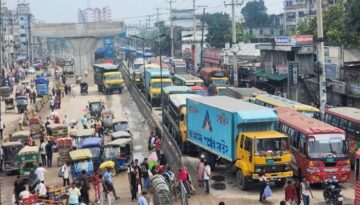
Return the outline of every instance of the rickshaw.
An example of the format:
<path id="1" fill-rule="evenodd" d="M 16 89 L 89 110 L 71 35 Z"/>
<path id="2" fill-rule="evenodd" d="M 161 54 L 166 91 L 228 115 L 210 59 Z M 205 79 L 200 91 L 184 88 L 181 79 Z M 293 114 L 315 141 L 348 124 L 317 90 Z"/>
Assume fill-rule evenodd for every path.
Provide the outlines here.
<path id="1" fill-rule="evenodd" d="M 76 74 L 75 81 L 76 79 L 76 84 L 80 84 L 82 80 L 81 76 L 77 75 Z"/>
<path id="2" fill-rule="evenodd" d="M 26 96 L 17 96 L 15 99 L 17 105 L 18 113 L 23 113 L 27 110 L 27 106 L 28 104 Z"/>
<path id="3" fill-rule="evenodd" d="M 69 152 L 73 150 L 72 149 L 73 142 L 72 138 L 68 137 L 63 137 L 65 138 L 58 138 L 57 141 L 57 147 L 59 155 L 59 156 L 57 159 L 58 166 L 65 164 L 67 162 L 71 162 Z"/>
<path id="4" fill-rule="evenodd" d="M 32 171 L 33 173 L 37 167 L 39 162 L 40 162 L 39 149 L 39 147 L 37 146 L 26 146 L 21 149 L 17 155 L 18 164 L 20 165 L 20 174 L 22 178 L 29 178 L 29 177 Z"/>
<path id="5" fill-rule="evenodd" d="M 20 131 L 16 132 L 10 135 L 9 137 L 11 142 L 19 141 L 20 142 L 23 144 L 25 144 L 27 141 L 30 135 L 30 131 Z"/>
<path id="6" fill-rule="evenodd" d="M 81 129 L 79 130 L 75 130 L 70 133 L 70 135 L 74 142 L 73 144 L 74 148 L 78 149 L 81 148 L 81 144 L 84 139 L 87 138 L 94 137 L 95 133 L 95 129 Z"/>
<path id="7" fill-rule="evenodd" d="M 15 109 L 14 98 L 6 98 L 4 99 L 5 105 L 5 112 L 9 111 L 10 110 L 14 110 L 15 112 Z"/>
<path id="8" fill-rule="evenodd" d="M 104 161 L 110 160 L 114 162 L 116 166 L 115 167 L 116 173 L 117 173 L 121 170 L 125 170 L 129 166 L 131 161 L 133 158 L 133 140 L 130 136 L 129 138 L 123 138 L 117 139 L 108 143 L 104 145 L 104 152 L 103 157 Z"/>
<path id="9" fill-rule="evenodd" d="M 72 162 L 71 168 L 71 172 L 73 181 L 79 180 L 80 179 L 82 174 L 82 170 L 85 170 L 87 174 L 87 176 L 91 177 L 94 172 L 92 157 L 93 157 L 91 152 L 90 149 L 79 149 L 70 152 L 71 164 Z"/>
<path id="10" fill-rule="evenodd" d="M 141 88 L 142 84 L 141 76 L 141 72 L 139 71 L 134 71 L 133 74 L 133 79 L 135 83 L 138 88 Z"/>
<path id="11" fill-rule="evenodd" d="M 102 126 L 106 129 L 112 129 L 113 122 L 114 116 L 114 111 L 110 110 L 111 109 L 106 109 L 101 112 L 101 118 Z"/>
<path id="12" fill-rule="evenodd" d="M 102 161 L 101 157 L 102 155 L 102 148 L 103 142 L 102 138 L 96 137 L 93 137 L 84 139 L 83 140 L 81 143 L 81 147 L 82 149 L 87 148 L 91 151 L 93 157 L 92 157 L 94 168 L 97 169 L 100 165 Z"/>
<path id="13" fill-rule="evenodd" d="M 4 87 L 0 87 L 0 97 L 5 98 L 6 98 L 10 97 L 11 93 L 11 88 L 8 86 L 2 86 Z"/>
<path id="14" fill-rule="evenodd" d="M 112 129 L 113 132 L 122 131 L 129 132 L 130 134 L 130 130 L 129 126 L 128 121 L 124 120 L 123 121 L 119 121 L 113 122 Z"/>
<path id="15" fill-rule="evenodd" d="M 81 95 L 88 95 L 88 84 L 86 82 L 82 82 L 81 84 L 80 82 L 80 91 Z"/>
<path id="16" fill-rule="evenodd" d="M 34 138 L 36 138 L 43 139 L 45 135 L 45 129 L 43 125 L 39 116 L 33 116 L 29 117 L 30 135 Z"/>
<path id="17" fill-rule="evenodd" d="M 47 137 L 49 137 L 48 140 L 56 139 L 59 138 L 64 137 L 68 137 L 68 127 L 67 125 L 59 124 L 51 124 L 47 126 L 49 127 L 48 128 L 50 132 L 50 136 Z"/>
<path id="18" fill-rule="evenodd" d="M 114 132 L 110 134 L 111 139 L 112 141 L 118 139 L 127 138 L 131 138 L 132 136 L 129 132 L 123 131 L 116 131 L 118 132 Z"/>
<path id="19" fill-rule="evenodd" d="M 104 106 L 103 107 L 103 102 L 100 100 L 92 100 L 94 101 L 89 101 L 88 104 L 90 114 L 90 118 L 92 119 L 96 119 L 100 118 L 101 114 L 102 111 Z"/>
<path id="20" fill-rule="evenodd" d="M 20 142 L 7 142 L 2 145 L 4 161 L 3 162 L 3 170 L 7 175 L 7 173 L 15 171 L 19 171 L 20 167 L 17 160 L 16 161 L 16 157 L 19 152 L 23 147 L 23 144 Z"/>

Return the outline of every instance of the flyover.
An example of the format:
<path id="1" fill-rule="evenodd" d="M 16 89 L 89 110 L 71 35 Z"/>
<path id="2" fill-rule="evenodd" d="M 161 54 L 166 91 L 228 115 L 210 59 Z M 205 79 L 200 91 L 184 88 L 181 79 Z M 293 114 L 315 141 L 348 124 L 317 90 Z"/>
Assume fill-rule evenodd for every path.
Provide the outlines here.
<path id="1" fill-rule="evenodd" d="M 37 24 L 33 25 L 32 30 L 32 36 L 37 37 L 43 37 L 64 38 L 70 42 L 73 48 L 74 53 L 75 69 L 75 75 L 83 75 L 85 70 L 88 70 L 94 62 L 94 54 L 95 50 L 99 45 L 103 37 L 108 36 L 115 36 L 125 31 L 124 23 L 121 21 L 113 21 L 111 22 L 101 22 L 79 23 L 61 23 L 41 24 Z"/>

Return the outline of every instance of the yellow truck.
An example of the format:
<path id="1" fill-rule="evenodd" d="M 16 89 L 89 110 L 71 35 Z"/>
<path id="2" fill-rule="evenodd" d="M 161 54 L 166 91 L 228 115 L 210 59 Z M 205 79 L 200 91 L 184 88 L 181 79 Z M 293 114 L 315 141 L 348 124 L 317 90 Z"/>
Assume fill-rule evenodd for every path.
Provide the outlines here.
<path id="1" fill-rule="evenodd" d="M 148 100 L 151 104 L 153 106 L 162 104 L 161 103 L 161 88 L 164 88 L 172 85 L 172 81 L 170 78 L 170 74 L 169 70 L 165 69 L 146 69 L 145 72 L 145 96 L 146 94 Z"/>
<path id="2" fill-rule="evenodd" d="M 124 81 L 118 65 L 110 64 L 105 64 L 95 64 L 93 65 L 94 81 L 98 88 L 98 92 L 103 92 L 104 94 L 108 94 L 116 92 L 122 93 L 122 92 Z"/>

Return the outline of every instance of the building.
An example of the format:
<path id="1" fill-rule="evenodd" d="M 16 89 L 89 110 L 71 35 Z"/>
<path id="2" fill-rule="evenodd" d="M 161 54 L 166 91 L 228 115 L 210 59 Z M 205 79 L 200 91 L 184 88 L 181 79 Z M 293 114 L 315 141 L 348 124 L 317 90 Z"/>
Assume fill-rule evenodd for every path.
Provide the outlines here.
<path id="1" fill-rule="evenodd" d="M 108 6 L 101 8 L 93 8 L 79 9 L 78 12 L 78 21 L 79 23 L 88 22 L 94 22 L 111 21 L 112 19 L 111 8 Z"/>
<path id="2" fill-rule="evenodd" d="M 17 59 L 15 60 L 23 60 L 27 59 L 29 60 L 31 59 L 30 52 L 31 41 L 30 39 L 31 33 L 32 15 L 30 11 L 30 7 L 29 3 L 20 3 L 17 5 L 16 14 L 16 22 L 14 26 L 15 33 L 14 34 L 14 38 L 19 41 L 20 48 L 17 51 Z"/>
<path id="3" fill-rule="evenodd" d="M 297 24 L 305 19 L 306 17 L 311 16 L 316 16 L 316 0 L 284 0 L 284 30 L 295 30 Z M 323 0 L 322 3 L 323 8 L 327 8 L 330 5 L 336 3 L 336 0 Z"/>

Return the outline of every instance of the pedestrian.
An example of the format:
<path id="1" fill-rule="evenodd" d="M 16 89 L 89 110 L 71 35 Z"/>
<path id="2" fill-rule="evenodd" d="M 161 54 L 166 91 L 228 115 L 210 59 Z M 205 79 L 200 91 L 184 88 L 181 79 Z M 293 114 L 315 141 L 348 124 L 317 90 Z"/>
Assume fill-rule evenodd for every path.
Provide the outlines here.
<path id="1" fill-rule="evenodd" d="M 138 205 L 148 205 L 147 199 L 146 198 L 147 192 L 145 191 L 143 191 L 139 197 L 138 200 Z"/>
<path id="2" fill-rule="evenodd" d="M 61 98 L 62 97 L 63 98 L 65 94 L 65 89 L 63 85 L 60 87 Z"/>
<path id="3" fill-rule="evenodd" d="M 83 182 L 81 186 L 81 187 L 80 191 L 81 195 L 80 201 L 85 204 L 88 205 L 89 203 L 89 189 L 88 185 L 90 184 L 86 184 Z"/>
<path id="4" fill-rule="evenodd" d="M 104 179 L 108 186 L 110 191 L 111 190 L 112 191 L 115 198 L 115 199 L 119 199 L 120 197 L 117 196 L 116 191 L 113 185 L 111 171 L 110 167 L 109 169 L 108 167 L 104 174 L 103 177 L 104 175 Z"/>
<path id="5" fill-rule="evenodd" d="M 81 120 L 83 127 L 83 129 L 88 129 L 87 124 L 87 116 L 85 115 L 84 114 Z"/>
<path id="6" fill-rule="evenodd" d="M 22 181 L 20 176 L 19 175 L 16 177 L 16 181 L 14 183 L 14 190 L 13 194 L 15 195 L 15 201 L 17 205 L 20 199 L 19 194 L 25 189 L 27 189 L 24 186 L 24 182 Z"/>
<path id="7" fill-rule="evenodd" d="M 23 200 L 30 197 L 31 194 L 27 189 L 25 185 L 23 185 L 22 189 L 21 187 L 22 190 L 19 194 L 19 200 Z"/>
<path id="8" fill-rule="evenodd" d="M 71 88 L 71 93 L 74 98 L 76 94 L 75 91 L 75 86 L 73 84 Z"/>
<path id="9" fill-rule="evenodd" d="M 31 100 L 33 104 L 34 102 L 35 104 L 37 95 L 34 89 L 33 92 L 31 94 Z"/>
<path id="10" fill-rule="evenodd" d="M 206 194 L 210 193 L 209 181 L 211 177 L 211 168 L 207 161 L 204 161 L 205 170 L 204 173 L 204 178 L 203 176 L 205 183 L 205 193 L 208 193 Z"/>
<path id="11" fill-rule="evenodd" d="M 81 173 L 81 182 L 82 186 L 83 186 L 88 189 L 90 189 L 89 182 L 89 180 L 86 170 L 82 170 Z"/>
<path id="12" fill-rule="evenodd" d="M 154 146 L 159 162 L 161 159 L 161 150 L 160 152 L 161 146 L 161 141 L 158 135 L 156 135 L 156 137 Z"/>
<path id="13" fill-rule="evenodd" d="M 50 101 L 50 107 L 52 111 L 53 112 L 54 112 L 55 106 L 55 100 L 53 97 Z"/>
<path id="14" fill-rule="evenodd" d="M 52 89 L 52 94 L 54 97 L 56 93 L 54 92 L 56 91 L 54 86 Z"/>
<path id="15" fill-rule="evenodd" d="M 92 183 L 94 187 L 95 195 L 95 201 L 98 202 L 100 201 L 101 192 L 100 189 L 100 180 L 99 175 L 97 170 L 96 170 L 93 175 L 92 178 Z"/>
<path id="16" fill-rule="evenodd" d="M 75 186 L 75 182 L 73 182 L 71 186 L 72 187 L 68 189 L 68 196 L 69 194 L 68 200 L 68 204 L 71 205 L 78 205 L 79 203 L 79 198 L 81 195 L 80 190 Z"/>
<path id="17" fill-rule="evenodd" d="M 0 171 L 3 171 L 3 165 L 4 159 L 4 155 L 2 146 L 0 146 Z"/>
<path id="18" fill-rule="evenodd" d="M 225 205 L 225 204 L 222 200 L 221 203 L 220 201 L 218 205 Z"/>
<path id="19" fill-rule="evenodd" d="M 310 194 L 313 199 L 313 194 L 311 189 L 310 186 L 309 182 L 308 182 L 306 177 L 303 177 L 301 184 L 301 188 L 300 186 L 303 203 L 303 205 L 309 205 L 310 203 Z"/>
<path id="20" fill-rule="evenodd" d="M 47 143 L 47 144 L 45 148 L 47 157 L 47 166 L 50 167 L 52 166 L 52 162 L 53 150 L 53 144 L 51 140 Z"/>
<path id="21" fill-rule="evenodd" d="M 181 163 L 179 170 L 178 176 L 178 180 L 183 184 L 186 190 L 189 195 L 187 196 L 191 197 L 190 192 L 191 194 L 191 191 L 189 181 L 189 173 L 186 167 Z"/>
<path id="22" fill-rule="evenodd" d="M 63 181 L 63 185 L 64 187 L 66 186 L 70 186 L 70 175 L 71 171 L 70 162 L 66 162 L 62 167 L 61 169 Z"/>
<path id="23" fill-rule="evenodd" d="M 101 183 L 103 188 L 102 191 L 103 189 L 100 199 L 100 205 L 103 205 L 104 204 L 104 200 L 107 199 L 108 203 L 108 205 L 111 205 L 112 199 L 111 201 L 110 192 L 113 191 L 111 186 L 104 180 L 102 175 L 100 173 L 99 178 L 99 179 Z"/>
<path id="24" fill-rule="evenodd" d="M 48 126 L 51 124 L 50 119 L 48 116 L 45 122 L 45 127 L 47 135 L 50 135 L 51 137 L 51 131 Z"/>
<path id="25" fill-rule="evenodd" d="M 153 131 L 152 130 L 149 136 L 148 143 L 148 149 L 150 152 L 153 148 L 153 147 L 155 140 L 155 136 Z"/>
<path id="26" fill-rule="evenodd" d="M 296 205 L 300 205 L 301 201 L 301 186 L 299 181 L 300 180 L 296 178 L 295 181 L 294 185 L 295 187 L 297 199 L 296 197 Z"/>
<path id="27" fill-rule="evenodd" d="M 68 85 L 66 83 L 64 86 L 64 90 L 66 97 L 68 94 Z"/>
<path id="28" fill-rule="evenodd" d="M 267 199 L 264 196 L 264 191 L 267 185 L 266 179 L 267 181 L 266 177 L 265 177 L 263 172 L 261 172 L 260 174 L 259 172 L 259 177 L 260 191 L 259 200 L 260 202 L 264 200 L 265 199 Z"/>
<path id="29" fill-rule="evenodd" d="M 43 185 L 45 184 L 41 182 L 36 186 L 35 190 L 38 195 L 39 193 L 39 197 L 44 198 L 48 197 L 47 196 L 47 190 L 45 185 Z"/>
<path id="30" fill-rule="evenodd" d="M 291 180 L 288 180 L 287 182 L 287 186 L 285 188 L 285 200 L 288 204 L 292 205 L 296 205 L 297 195 L 296 187 L 293 185 Z"/>
<path id="31" fill-rule="evenodd" d="M 67 115 L 64 115 L 64 120 L 63 118 L 62 124 L 67 126 L 69 124 L 68 121 Z"/>
<path id="32" fill-rule="evenodd" d="M 143 181 L 143 186 L 145 189 L 150 188 L 151 184 L 151 180 L 150 179 L 148 171 L 149 172 L 148 158 L 144 158 L 144 160 L 141 164 L 140 166 L 141 174 Z"/>
<path id="33" fill-rule="evenodd" d="M 2 142 L 3 138 L 3 132 L 5 128 L 5 124 L 1 118 L 0 119 L 0 139 Z"/>
<path id="34" fill-rule="evenodd" d="M 197 174 L 198 186 L 201 187 L 204 185 L 204 177 L 205 167 L 204 163 L 205 161 L 205 157 L 203 154 L 200 156 L 200 160 L 197 167 Z"/>
<path id="35" fill-rule="evenodd" d="M 56 109 L 60 109 L 61 107 L 61 96 L 59 95 L 57 95 L 55 99 Z"/>
<path id="36" fill-rule="evenodd" d="M 44 183 L 45 177 L 46 176 L 44 176 L 47 171 L 46 169 L 42 167 L 42 163 L 39 163 L 39 164 L 35 171 L 35 174 L 40 182 Z"/>
<path id="37" fill-rule="evenodd" d="M 42 163 L 45 167 L 46 165 L 46 144 L 43 139 L 42 141 L 41 139 L 40 144 L 39 150 L 41 157 Z"/>
<path id="38" fill-rule="evenodd" d="M 128 168 L 128 178 L 130 186 L 131 195 L 132 199 L 131 197 L 132 202 L 136 200 L 137 198 L 138 185 L 137 183 L 138 179 L 137 181 L 138 172 L 136 167 L 135 166 L 135 162 L 133 161 L 132 160 Z"/>

